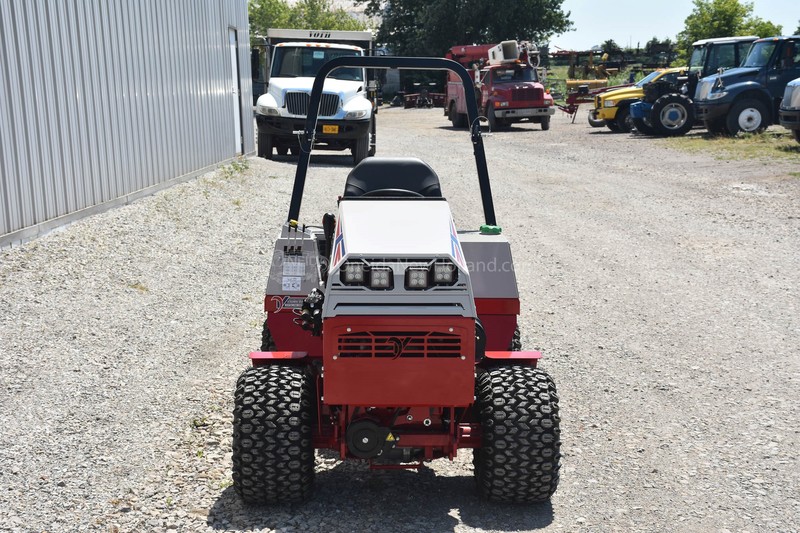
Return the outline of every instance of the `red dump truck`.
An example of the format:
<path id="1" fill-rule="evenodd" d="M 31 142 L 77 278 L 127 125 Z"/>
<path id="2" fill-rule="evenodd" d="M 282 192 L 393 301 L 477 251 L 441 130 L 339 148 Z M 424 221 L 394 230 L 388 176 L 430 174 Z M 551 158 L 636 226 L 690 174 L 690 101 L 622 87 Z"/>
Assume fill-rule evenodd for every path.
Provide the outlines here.
<path id="1" fill-rule="evenodd" d="M 536 66 L 538 62 L 538 51 L 533 44 L 514 41 L 504 41 L 499 44 L 467 45 L 454 46 L 446 54 L 446 58 L 456 61 L 474 73 L 479 113 L 487 118 L 491 130 L 505 129 L 513 123 L 525 121 L 541 124 L 543 130 L 549 130 L 551 116 L 556 114 L 553 99 L 540 82 Z M 467 115 L 463 84 L 450 72 L 446 89 L 445 114 L 455 127 L 467 127 Z"/>

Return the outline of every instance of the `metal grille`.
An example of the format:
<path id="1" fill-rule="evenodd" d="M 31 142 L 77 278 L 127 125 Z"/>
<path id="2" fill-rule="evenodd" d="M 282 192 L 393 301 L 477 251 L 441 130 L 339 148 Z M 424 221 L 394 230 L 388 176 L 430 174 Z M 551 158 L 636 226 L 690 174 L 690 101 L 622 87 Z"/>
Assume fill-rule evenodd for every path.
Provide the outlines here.
<path id="1" fill-rule="evenodd" d="M 450 358 L 460 357 L 462 353 L 461 339 L 459 335 L 435 332 L 381 332 L 377 333 L 367 332 L 349 333 L 339 337 L 337 350 L 340 357 L 385 358 L 414 357 L 419 358 Z"/>
<path id="2" fill-rule="evenodd" d="M 781 105 L 783 108 L 792 110 L 796 109 L 800 109 L 800 85 L 787 85 L 783 98 Z"/>
<path id="3" fill-rule="evenodd" d="M 542 100 L 544 96 L 544 92 L 541 88 L 525 87 L 525 88 L 512 89 L 512 101 L 537 101 Z"/>
<path id="4" fill-rule="evenodd" d="M 309 93 L 301 92 L 286 92 L 286 104 L 288 112 L 295 115 L 307 115 L 310 97 Z M 338 95 L 332 94 L 328 94 L 322 93 L 319 116 L 323 117 L 332 116 L 336 114 L 340 106 L 340 100 Z"/>

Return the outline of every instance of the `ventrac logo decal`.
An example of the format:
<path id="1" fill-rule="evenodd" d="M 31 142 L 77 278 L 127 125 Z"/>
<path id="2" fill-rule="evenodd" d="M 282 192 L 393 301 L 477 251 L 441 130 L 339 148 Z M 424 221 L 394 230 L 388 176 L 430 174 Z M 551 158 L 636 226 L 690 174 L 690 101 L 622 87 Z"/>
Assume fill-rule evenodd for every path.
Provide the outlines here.
<path id="1" fill-rule="evenodd" d="M 451 218 L 451 231 L 450 235 L 451 245 L 451 253 L 457 263 L 463 267 L 465 267 L 462 249 L 458 238 L 456 228 Z"/>
<path id="2" fill-rule="evenodd" d="M 396 337 L 392 337 L 388 339 L 388 343 L 392 346 L 393 359 L 399 358 L 403 353 L 410 342 L 412 338 L 408 337 L 400 338 Z"/>

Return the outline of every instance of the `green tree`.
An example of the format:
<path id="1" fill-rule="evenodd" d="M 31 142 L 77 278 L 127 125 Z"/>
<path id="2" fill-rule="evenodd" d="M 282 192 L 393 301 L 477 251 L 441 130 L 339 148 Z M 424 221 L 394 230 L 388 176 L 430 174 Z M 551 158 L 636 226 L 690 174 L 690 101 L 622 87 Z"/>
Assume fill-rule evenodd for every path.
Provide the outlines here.
<path id="1" fill-rule="evenodd" d="M 601 44 L 600 46 L 603 52 L 610 54 L 620 53 L 622 51 L 621 47 L 612 39 L 609 39 Z"/>
<path id="2" fill-rule="evenodd" d="M 685 29 L 677 35 L 677 45 L 680 53 L 679 60 L 685 61 L 690 55 L 693 42 L 702 39 L 754 34 L 763 37 L 779 34 L 783 27 L 753 16 L 753 2 L 742 2 L 738 0 L 694 0 L 694 10 L 685 20 Z"/>
<path id="3" fill-rule="evenodd" d="M 740 30 L 741 35 L 756 35 L 760 37 L 771 37 L 781 35 L 782 31 L 782 25 L 776 25 L 759 17 L 753 17 L 745 20 Z"/>
<path id="4" fill-rule="evenodd" d="M 354 18 L 341 8 L 334 8 L 330 0 L 302 0 L 292 7 L 284 0 L 250 0 L 249 6 L 250 28 L 252 36 L 265 35 L 268 28 L 308 29 L 333 30 L 361 30 L 366 29 L 366 24 Z"/>
<path id="5" fill-rule="evenodd" d="M 798 21 L 798 26 L 794 33 L 794 35 L 800 35 L 800 21 Z"/>
<path id="6" fill-rule="evenodd" d="M 453 45 L 469 43 L 491 43 L 506 40 L 531 40 L 544 43 L 553 35 L 565 32 L 571 29 L 570 13 L 562 10 L 563 0 L 519 0 L 503 3 L 502 8 L 493 0 L 355 0 L 361 4 L 366 4 L 368 15 L 381 15 L 382 23 L 378 32 L 378 40 L 389 46 L 395 55 L 441 56 Z"/>

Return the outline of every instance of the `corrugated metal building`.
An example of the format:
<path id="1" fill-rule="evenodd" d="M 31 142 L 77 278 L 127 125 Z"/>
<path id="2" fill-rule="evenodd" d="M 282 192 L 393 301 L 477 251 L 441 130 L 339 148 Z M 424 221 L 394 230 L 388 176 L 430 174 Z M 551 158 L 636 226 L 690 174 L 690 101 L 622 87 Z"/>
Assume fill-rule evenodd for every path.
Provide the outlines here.
<path id="1" fill-rule="evenodd" d="M 239 154 L 254 152 L 247 0 L 0 0 L 0 247 L 33 238 L 40 233 L 80 217 L 121 204 L 209 170 Z"/>

